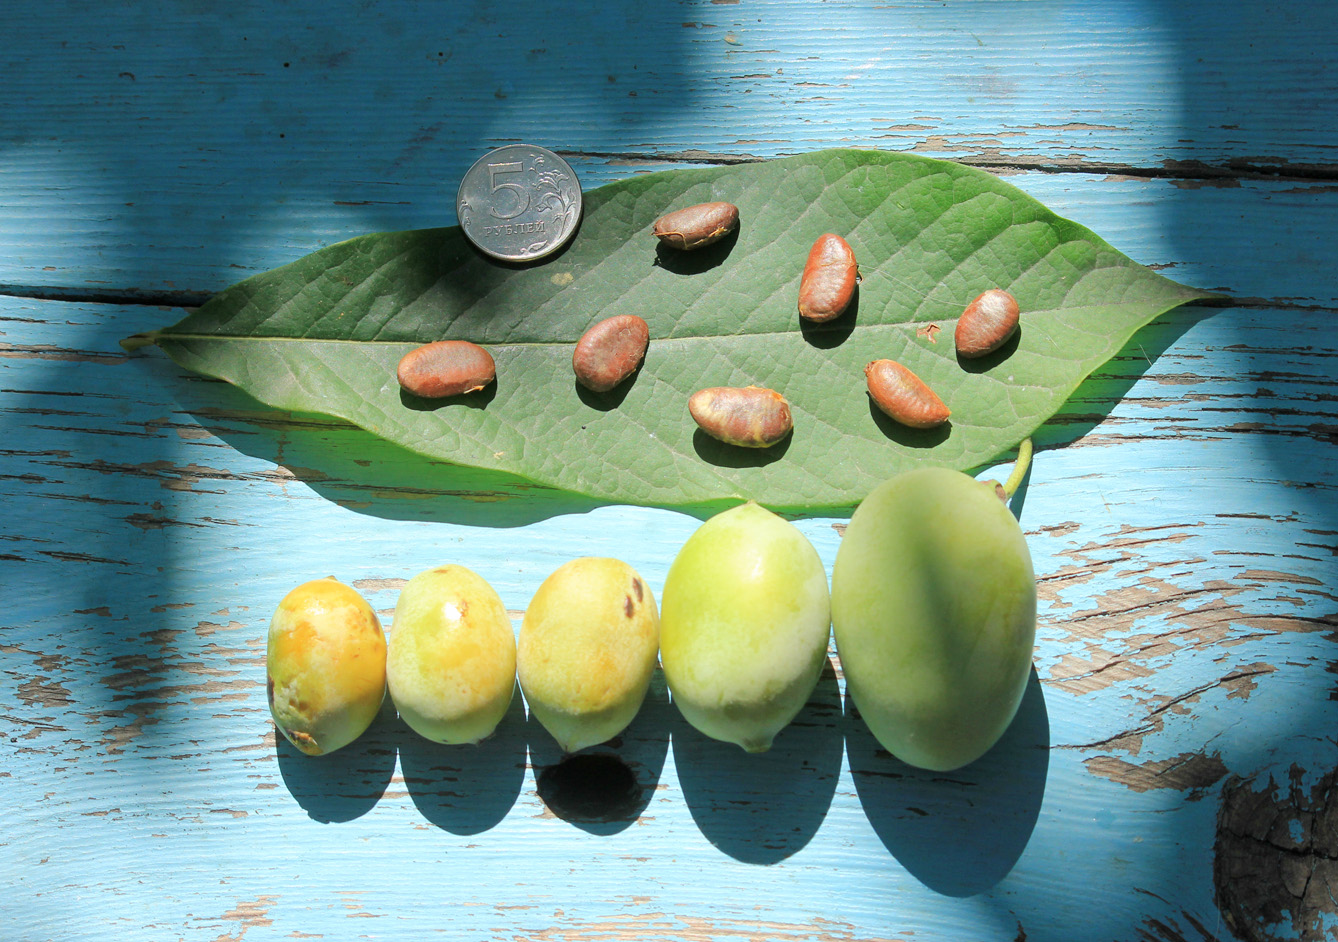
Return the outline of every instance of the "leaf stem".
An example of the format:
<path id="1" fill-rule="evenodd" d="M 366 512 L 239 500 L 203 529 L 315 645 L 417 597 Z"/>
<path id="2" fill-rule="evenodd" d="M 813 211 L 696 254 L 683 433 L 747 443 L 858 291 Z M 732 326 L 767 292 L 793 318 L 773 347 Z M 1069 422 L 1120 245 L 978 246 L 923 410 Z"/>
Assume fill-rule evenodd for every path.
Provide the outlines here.
<path id="1" fill-rule="evenodd" d="M 1018 453 L 1012 473 L 1003 485 L 1006 500 L 1012 497 L 1026 475 L 1029 468 L 1033 452 L 1032 440 L 1028 437 L 1019 444 Z"/>
<path id="2" fill-rule="evenodd" d="M 133 352 L 143 347 L 157 343 L 160 331 L 147 331 L 149 332 L 140 333 L 127 337 L 119 341 L 119 345 L 128 352 Z"/>

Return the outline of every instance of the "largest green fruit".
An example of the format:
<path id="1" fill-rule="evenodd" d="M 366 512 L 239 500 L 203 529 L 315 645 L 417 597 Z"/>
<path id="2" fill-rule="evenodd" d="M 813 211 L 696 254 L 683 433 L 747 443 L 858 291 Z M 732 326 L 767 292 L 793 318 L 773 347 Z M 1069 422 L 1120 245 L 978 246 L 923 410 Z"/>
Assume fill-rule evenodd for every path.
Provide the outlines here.
<path id="1" fill-rule="evenodd" d="M 712 517 L 688 539 L 671 565 L 663 588 L 660 627 L 661 664 L 674 702 L 690 724 L 711 738 L 736 743 L 749 752 L 762 752 L 804 706 L 818 682 L 830 634 L 830 599 L 825 569 L 813 546 L 795 526 L 751 501 Z"/>
<path id="2" fill-rule="evenodd" d="M 890 753 L 913 766 L 940 771 L 956 769 L 980 757 L 998 740 L 1013 719 L 1028 681 L 1036 624 L 1036 585 L 1030 557 L 1020 526 L 992 488 L 956 471 L 927 467 L 903 474 L 877 487 L 854 512 L 837 554 L 832 581 L 832 611 L 835 640 L 850 697 L 876 738 Z"/>

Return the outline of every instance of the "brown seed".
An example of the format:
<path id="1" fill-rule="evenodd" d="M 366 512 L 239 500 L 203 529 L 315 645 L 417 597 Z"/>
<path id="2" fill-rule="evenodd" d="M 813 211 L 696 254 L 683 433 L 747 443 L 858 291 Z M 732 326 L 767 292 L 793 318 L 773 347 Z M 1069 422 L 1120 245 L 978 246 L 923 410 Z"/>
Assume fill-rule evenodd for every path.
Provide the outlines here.
<path id="1" fill-rule="evenodd" d="M 1000 289 L 990 289 L 978 296 L 966 307 L 957 324 L 955 332 L 955 342 L 958 355 L 968 358 L 980 357 L 995 351 L 1005 343 L 1017 329 L 1019 318 L 1019 307 L 1012 295 Z"/>
<path id="2" fill-rule="evenodd" d="M 937 427 L 948 419 L 950 412 L 940 398 L 913 372 L 898 362 L 888 359 L 880 359 L 867 364 L 865 372 L 870 396 L 880 409 L 891 418 L 912 428 L 925 429 Z"/>
<path id="3" fill-rule="evenodd" d="M 737 228 L 739 221 L 739 207 L 727 202 L 709 202 L 695 205 L 669 213 L 658 220 L 654 228 L 654 234 L 662 243 L 676 249 L 690 250 L 709 245 L 720 240 Z"/>
<path id="4" fill-rule="evenodd" d="M 472 342 L 455 340 L 430 343 L 411 351 L 400 360 L 396 376 L 402 388 L 415 395 L 426 398 L 442 398 L 477 391 L 483 388 L 495 379 L 495 363 L 488 351 Z"/>
<path id="5" fill-rule="evenodd" d="M 801 278 L 798 306 L 801 317 L 814 322 L 825 322 L 840 316 L 852 300 L 857 280 L 858 269 L 853 251 L 847 242 L 838 235 L 827 233 L 817 238 L 810 251 Z"/>
<path id="6" fill-rule="evenodd" d="M 793 424 L 787 399 L 774 390 L 754 386 L 742 387 L 712 387 L 697 391 L 689 398 L 689 410 L 693 418 L 706 433 L 726 443 L 742 447 L 763 448 L 775 445 L 791 432 Z"/>
<path id="7" fill-rule="evenodd" d="M 596 392 L 604 392 L 612 389 L 633 373 L 644 356 L 648 345 L 649 331 L 647 323 L 640 317 L 633 315 L 618 315 L 603 320 L 589 328 L 578 342 L 573 354 L 573 368 L 578 381 L 587 388 Z"/>

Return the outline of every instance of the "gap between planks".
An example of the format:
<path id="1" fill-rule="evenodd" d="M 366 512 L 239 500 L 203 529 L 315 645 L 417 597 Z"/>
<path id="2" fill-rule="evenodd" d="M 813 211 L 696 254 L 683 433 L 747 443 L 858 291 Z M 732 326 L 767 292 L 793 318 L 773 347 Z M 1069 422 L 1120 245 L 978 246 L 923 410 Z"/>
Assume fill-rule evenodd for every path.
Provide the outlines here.
<path id="1" fill-rule="evenodd" d="M 1295 181 L 1338 180 L 1338 165 L 1293 164 L 1284 160 L 1276 162 L 1257 162 L 1235 158 L 1220 166 L 1193 160 L 1183 161 L 1168 160 L 1158 167 L 1080 160 L 1058 161 L 1000 155 L 952 158 L 952 162 L 995 173 L 1028 172 L 1120 176 L 1136 178 L 1199 181 L 1256 180 Z M 133 288 L 90 288 L 79 286 L 0 284 L 0 297 L 30 300 L 183 308 L 190 309 L 203 305 L 214 292 L 198 290 L 152 290 Z M 562 150 L 558 155 L 570 159 L 595 159 L 647 165 L 685 163 L 729 166 L 771 159 L 749 154 L 733 154 L 693 150 L 647 154 L 611 151 Z M 1201 306 L 1331 311 L 1325 305 L 1307 305 L 1261 297 L 1222 298 L 1197 301 Z"/>

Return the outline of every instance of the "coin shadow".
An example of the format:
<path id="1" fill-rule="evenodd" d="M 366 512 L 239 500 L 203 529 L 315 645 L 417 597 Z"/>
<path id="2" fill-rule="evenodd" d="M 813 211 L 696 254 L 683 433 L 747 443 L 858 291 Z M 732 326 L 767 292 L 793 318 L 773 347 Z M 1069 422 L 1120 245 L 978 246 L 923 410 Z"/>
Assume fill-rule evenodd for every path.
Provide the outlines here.
<path id="1" fill-rule="evenodd" d="M 965 767 L 947 773 L 917 769 L 893 757 L 877 741 L 846 694 L 846 754 L 858 797 L 867 819 L 887 849 L 925 887 L 949 897 L 967 897 L 988 891 L 1008 875 L 1025 849 L 1038 820 L 1048 773 L 1050 732 L 1043 690 L 1033 667 L 1020 707 L 1009 728 L 990 751 Z"/>
<path id="2" fill-rule="evenodd" d="M 990 353 L 980 357 L 964 357 L 958 353 L 957 358 L 959 366 L 965 371 L 976 374 L 985 372 L 1000 364 L 1011 356 L 1019 346 L 1022 334 L 1022 326 L 1019 325 L 1008 340 L 1001 347 Z"/>
<path id="3" fill-rule="evenodd" d="M 566 754 L 531 712 L 526 727 L 530 753 L 539 798 L 553 815 L 587 832 L 604 836 L 620 832 L 641 818 L 658 789 L 668 750 L 670 705 L 667 689 L 661 670 L 656 670 L 641 708 L 626 729 L 609 741 Z"/>
<path id="4" fill-rule="evenodd" d="M 676 249 L 661 243 L 657 243 L 654 265 L 675 274 L 688 276 L 700 274 L 723 264 L 732 252 L 739 239 L 739 228 L 737 228 L 718 241 L 702 248 L 688 250 Z"/>
<path id="5" fill-rule="evenodd" d="M 879 429 L 887 437 L 898 444 L 911 448 L 931 448 L 947 440 L 951 432 L 952 423 L 947 421 L 931 429 L 916 429 L 898 422 L 887 415 L 868 396 L 868 406 L 871 417 Z"/>
<path id="6" fill-rule="evenodd" d="M 385 793 L 394 775 L 396 755 L 391 729 L 399 722 L 388 696 L 368 729 L 355 741 L 327 755 L 309 756 L 299 751 L 276 729 L 276 760 L 285 786 L 290 794 L 312 819 L 322 823 L 341 823 L 353 820 L 369 812 Z"/>
<path id="7" fill-rule="evenodd" d="M 751 448 L 733 445 L 720 441 L 699 429 L 694 432 L 693 445 L 696 452 L 702 460 L 721 467 L 735 468 L 762 467 L 774 462 L 783 457 L 790 447 L 793 437 L 793 432 L 777 444 L 764 448 Z"/>
<path id="8" fill-rule="evenodd" d="M 685 802 L 700 831 L 717 848 L 740 862 L 765 865 L 777 863 L 799 852 L 816 834 L 830 807 L 841 771 L 842 757 L 841 701 L 835 671 L 829 659 L 807 704 L 764 753 L 749 754 L 735 744 L 712 740 L 688 724 L 677 710 L 673 710 L 671 736 L 674 765 Z"/>
<path id="9" fill-rule="evenodd" d="M 800 317 L 801 334 L 810 345 L 822 349 L 831 349 L 839 346 L 847 340 L 857 326 L 860 290 L 857 284 L 848 307 L 837 317 L 827 322 L 814 322 Z"/>
<path id="10" fill-rule="evenodd" d="M 403 406 L 413 411 L 423 412 L 434 411 L 452 406 L 461 406 L 479 409 L 485 408 L 496 397 L 498 384 L 494 381 L 478 391 L 440 398 L 427 398 L 418 396 L 403 389 L 400 390 L 400 399 Z"/>
<path id="11" fill-rule="evenodd" d="M 474 745 L 449 745 L 437 743 L 420 736 L 401 720 L 396 719 L 401 774 L 411 800 L 425 819 L 435 826 L 459 835 L 471 835 L 485 832 L 500 823 L 515 803 L 522 789 L 525 772 L 525 719 L 522 699 L 517 690 L 507 711 L 491 736 Z"/>

